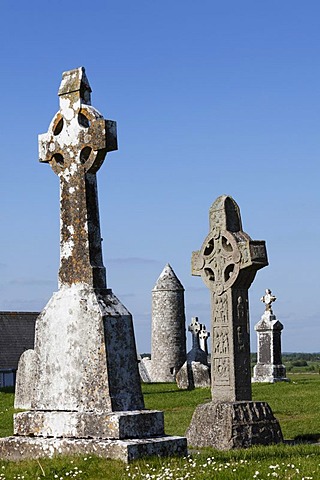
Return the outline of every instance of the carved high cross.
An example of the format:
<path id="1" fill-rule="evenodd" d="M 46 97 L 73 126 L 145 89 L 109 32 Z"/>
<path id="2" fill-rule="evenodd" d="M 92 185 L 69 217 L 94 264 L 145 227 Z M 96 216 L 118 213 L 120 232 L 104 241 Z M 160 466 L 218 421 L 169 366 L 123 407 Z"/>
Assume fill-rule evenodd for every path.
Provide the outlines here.
<path id="1" fill-rule="evenodd" d="M 210 231 L 199 251 L 193 252 L 192 257 L 192 274 L 201 276 L 211 294 L 211 331 L 212 353 L 211 369 L 212 373 L 212 395 L 215 400 L 226 401 L 251 400 L 250 351 L 248 305 L 248 290 L 258 270 L 268 264 L 266 250 L 264 241 L 253 241 L 242 229 L 239 207 L 230 196 L 221 196 L 215 201 L 210 210 Z"/>
<path id="2" fill-rule="evenodd" d="M 83 67 L 73 70 L 64 72 L 58 95 L 60 99 L 60 109 L 53 119 L 49 127 L 48 132 L 39 136 L 39 148 L 40 162 L 49 163 L 54 171 L 60 178 L 60 206 L 61 210 L 60 247 L 60 261 L 59 280 L 60 286 L 81 283 L 93 286 L 95 288 L 106 288 L 106 273 L 103 265 L 97 190 L 96 173 L 102 164 L 107 153 L 117 149 L 116 122 L 104 119 L 100 113 L 90 105 L 90 97 L 91 89 Z"/>

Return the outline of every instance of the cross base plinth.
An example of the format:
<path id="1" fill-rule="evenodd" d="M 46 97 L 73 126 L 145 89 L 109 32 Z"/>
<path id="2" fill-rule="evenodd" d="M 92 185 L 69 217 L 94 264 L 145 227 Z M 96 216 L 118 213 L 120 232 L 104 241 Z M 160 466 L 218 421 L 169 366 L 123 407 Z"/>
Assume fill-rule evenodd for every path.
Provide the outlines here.
<path id="1" fill-rule="evenodd" d="M 76 438 L 127 439 L 154 437 L 164 435 L 164 423 L 163 412 L 159 411 L 144 410 L 140 411 L 126 411 L 106 413 L 86 412 L 71 412 L 55 411 L 49 412 L 33 411 L 21 412 L 14 415 L 14 434 L 22 436 L 51 437 Z"/>
<path id="2" fill-rule="evenodd" d="M 144 405 L 140 382 L 132 316 L 110 289 L 98 289 L 82 284 L 76 284 L 69 287 L 62 287 L 51 298 L 37 320 L 35 350 L 25 352 L 21 357 L 19 363 L 16 388 L 15 408 L 31 410 L 35 412 L 99 412 L 144 410 Z M 20 371 L 24 372 L 21 379 Z"/>
<path id="3" fill-rule="evenodd" d="M 286 369 L 284 365 L 264 364 L 258 364 L 254 367 L 253 372 L 254 376 L 252 378 L 252 383 L 267 383 L 286 382 L 290 382 L 290 379 L 286 377 Z"/>
<path id="4" fill-rule="evenodd" d="M 280 425 L 274 416 L 270 407 L 266 402 L 243 401 L 239 402 L 211 402 L 204 404 L 198 406 L 194 413 L 189 427 L 186 433 L 188 444 L 195 447 L 211 447 L 221 450 L 229 450 L 237 448 L 246 448 L 255 445 L 264 445 L 280 443 L 283 439 Z"/>
<path id="5" fill-rule="evenodd" d="M 252 382 L 255 383 L 273 383 L 283 381 L 290 381 L 286 376 L 286 367 L 282 364 L 281 343 L 281 332 L 283 329 L 283 325 L 270 310 L 265 311 L 260 320 L 255 326 L 255 330 L 257 331 L 257 344 L 258 348 L 257 355 L 257 364 L 254 366 Z"/>
<path id="6" fill-rule="evenodd" d="M 183 456 L 187 455 L 187 442 L 185 438 L 181 437 L 162 436 L 154 438 L 127 440 L 108 440 L 64 438 L 18 437 L 12 436 L 0 439 L 0 458 L 6 460 L 18 461 L 27 459 L 48 458 L 58 455 L 85 455 L 92 454 L 104 458 L 120 460 L 127 463 L 136 459 L 148 456 Z"/>

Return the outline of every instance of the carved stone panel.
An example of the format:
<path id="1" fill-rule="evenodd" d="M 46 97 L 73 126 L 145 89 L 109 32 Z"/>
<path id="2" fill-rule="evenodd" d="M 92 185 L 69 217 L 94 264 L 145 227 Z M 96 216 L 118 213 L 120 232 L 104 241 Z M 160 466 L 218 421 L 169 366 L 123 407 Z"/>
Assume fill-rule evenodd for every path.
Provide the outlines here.
<path id="1" fill-rule="evenodd" d="M 229 357 L 225 356 L 226 357 L 213 357 L 213 361 L 212 366 L 213 366 L 212 377 L 213 381 L 216 386 L 229 385 L 230 385 L 230 361 Z"/>
<path id="2" fill-rule="evenodd" d="M 213 300 L 213 323 L 216 324 L 228 324 L 229 315 L 228 314 L 228 296 L 225 292 L 221 295 L 214 295 Z"/>

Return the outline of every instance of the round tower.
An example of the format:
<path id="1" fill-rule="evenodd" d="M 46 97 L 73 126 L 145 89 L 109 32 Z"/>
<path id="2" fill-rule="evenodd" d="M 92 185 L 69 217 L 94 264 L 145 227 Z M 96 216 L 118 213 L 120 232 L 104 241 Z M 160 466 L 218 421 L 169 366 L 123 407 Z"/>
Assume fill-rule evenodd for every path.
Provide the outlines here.
<path id="1" fill-rule="evenodd" d="M 175 382 L 175 374 L 179 370 L 186 360 L 186 338 L 185 321 L 184 288 L 174 272 L 171 266 L 167 264 L 160 275 L 152 292 L 152 338 L 151 342 L 152 382 Z"/>

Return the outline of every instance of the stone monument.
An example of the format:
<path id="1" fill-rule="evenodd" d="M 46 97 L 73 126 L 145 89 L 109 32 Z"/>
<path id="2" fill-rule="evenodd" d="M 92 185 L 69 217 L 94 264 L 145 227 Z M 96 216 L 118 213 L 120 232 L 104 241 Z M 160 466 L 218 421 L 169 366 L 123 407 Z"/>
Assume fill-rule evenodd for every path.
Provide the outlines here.
<path id="1" fill-rule="evenodd" d="M 64 72 L 59 91 L 60 109 L 51 122 L 48 132 L 39 137 L 40 162 L 49 163 L 60 180 L 60 252 L 59 291 L 54 294 L 36 321 L 35 348 L 24 353 L 21 359 L 21 368 L 29 374 L 26 379 L 31 385 L 28 411 L 17 413 L 14 417 L 14 436 L 0 440 L 0 457 L 8 459 L 34 458 L 56 454 L 94 453 L 101 456 L 127 461 L 146 455 L 186 454 L 186 438 L 164 436 L 163 412 L 145 410 L 138 369 L 136 348 L 131 314 L 107 286 L 102 254 L 96 175 L 107 153 L 117 149 L 116 123 L 104 118 L 90 103 L 91 90 L 83 67 Z"/>
<path id="2" fill-rule="evenodd" d="M 197 407 L 187 432 L 188 442 L 194 446 L 211 446 L 218 449 L 227 449 L 280 442 L 282 438 L 281 429 L 268 404 L 251 400 L 249 321 L 248 290 L 258 270 L 268 265 L 265 241 L 253 241 L 242 229 L 240 211 L 236 202 L 230 196 L 220 196 L 213 204 L 210 210 L 210 230 L 200 250 L 192 253 L 192 274 L 201 276 L 210 291 L 211 301 L 211 381 L 212 401 Z"/>
<path id="3" fill-rule="evenodd" d="M 157 281 L 152 291 L 152 323 L 151 346 L 151 360 L 147 358 L 143 358 L 141 367 L 146 368 L 149 373 L 149 377 L 152 382 L 175 382 L 176 378 L 176 373 L 181 367 L 186 359 L 186 342 L 185 319 L 184 292 L 184 288 L 170 265 L 166 264 Z"/>
<path id="4" fill-rule="evenodd" d="M 192 349 L 188 352 L 186 361 L 177 373 L 176 378 L 176 382 L 179 389 L 189 389 L 210 387 L 210 369 L 208 365 L 208 356 L 207 339 L 210 334 L 207 331 L 205 325 L 199 323 L 198 317 L 193 317 L 191 323 L 188 327 L 188 331 L 192 334 Z M 200 347 L 202 343 L 204 348 Z"/>
<path id="5" fill-rule="evenodd" d="M 151 359 L 149 355 L 144 357 L 142 357 L 139 353 L 138 355 L 138 361 L 139 373 L 141 382 L 146 383 L 151 383 L 152 381 L 150 374 L 151 366 Z"/>
<path id="6" fill-rule="evenodd" d="M 277 320 L 272 308 L 272 303 L 277 299 L 272 294 L 271 289 L 266 289 L 266 294 L 260 299 L 265 305 L 265 311 L 260 320 L 254 327 L 257 332 L 257 365 L 254 366 L 252 382 L 274 383 L 281 381 L 290 381 L 286 376 L 286 369 L 282 362 L 281 337 L 283 326 L 281 322 Z"/>
<path id="7" fill-rule="evenodd" d="M 187 353 L 187 359 L 190 363 L 192 361 L 196 362 L 200 362 L 205 365 L 208 365 L 208 360 L 207 356 L 208 352 L 204 349 L 201 348 L 200 343 L 200 335 L 202 331 L 206 329 L 205 325 L 199 323 L 198 317 L 192 317 L 191 323 L 188 327 L 188 331 L 192 334 L 192 346 L 191 350 Z"/>
<path id="8" fill-rule="evenodd" d="M 205 325 L 203 324 L 202 323 L 202 327 L 199 332 L 199 343 L 200 349 L 204 351 L 206 354 L 208 359 L 208 339 L 210 336 L 210 332 L 207 330 Z"/>

